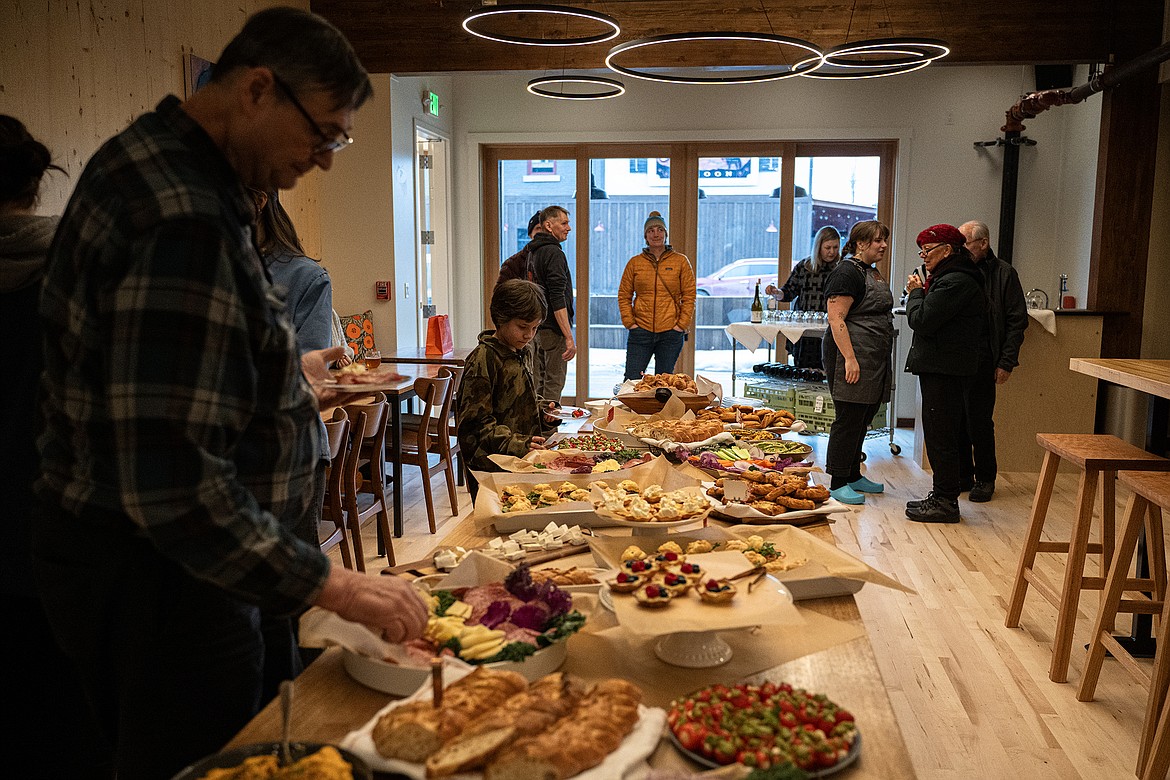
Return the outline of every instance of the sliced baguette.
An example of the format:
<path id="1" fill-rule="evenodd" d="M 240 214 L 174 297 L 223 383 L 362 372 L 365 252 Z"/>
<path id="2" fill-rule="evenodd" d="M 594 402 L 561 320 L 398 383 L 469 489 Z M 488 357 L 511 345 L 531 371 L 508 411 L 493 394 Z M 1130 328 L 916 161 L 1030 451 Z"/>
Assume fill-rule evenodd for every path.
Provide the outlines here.
<path id="1" fill-rule="evenodd" d="M 515 728 L 509 727 L 502 727 L 468 736 L 462 736 L 443 746 L 426 760 L 426 777 L 431 778 L 439 778 L 470 770 L 485 764 L 492 755 L 517 736 Z"/>

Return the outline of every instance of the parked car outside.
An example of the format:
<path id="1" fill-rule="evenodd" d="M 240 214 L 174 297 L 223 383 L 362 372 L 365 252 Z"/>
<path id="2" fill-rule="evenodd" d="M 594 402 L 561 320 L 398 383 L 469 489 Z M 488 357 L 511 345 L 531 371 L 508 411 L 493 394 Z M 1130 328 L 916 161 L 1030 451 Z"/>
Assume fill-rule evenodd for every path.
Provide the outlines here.
<path id="1" fill-rule="evenodd" d="M 761 294 L 768 284 L 776 285 L 778 280 L 777 271 L 777 258 L 757 257 L 737 260 L 720 268 L 710 275 L 696 279 L 697 295 L 717 296 L 754 297 L 755 285 L 759 279 Z"/>

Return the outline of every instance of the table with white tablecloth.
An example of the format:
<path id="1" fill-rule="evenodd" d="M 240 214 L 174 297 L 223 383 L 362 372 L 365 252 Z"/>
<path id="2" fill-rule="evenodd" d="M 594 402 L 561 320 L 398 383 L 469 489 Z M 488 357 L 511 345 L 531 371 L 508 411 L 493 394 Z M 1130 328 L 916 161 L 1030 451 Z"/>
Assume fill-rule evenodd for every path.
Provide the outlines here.
<path id="1" fill-rule="evenodd" d="M 731 395 L 735 395 L 736 367 L 736 358 L 737 344 L 754 351 L 765 341 L 770 347 L 776 345 L 779 335 L 788 341 L 794 343 L 804 336 L 814 336 L 823 334 L 827 328 L 827 322 L 819 321 L 800 321 L 786 320 L 777 322 L 763 323 L 741 322 L 731 323 L 725 327 L 725 334 L 732 345 L 731 386 Z"/>

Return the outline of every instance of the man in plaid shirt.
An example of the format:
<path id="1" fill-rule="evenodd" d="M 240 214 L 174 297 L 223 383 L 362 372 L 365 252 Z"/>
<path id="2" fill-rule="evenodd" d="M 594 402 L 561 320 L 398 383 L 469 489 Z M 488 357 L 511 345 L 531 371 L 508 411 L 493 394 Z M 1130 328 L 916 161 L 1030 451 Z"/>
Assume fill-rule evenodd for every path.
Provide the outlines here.
<path id="1" fill-rule="evenodd" d="M 50 252 L 41 313 L 46 339 L 40 493 L 48 517 L 34 529 L 38 584 L 58 640 L 78 665 L 115 752 L 118 778 L 167 778 L 188 763 L 218 749 L 255 714 L 275 681 L 298 672 L 291 617 L 315 604 L 381 630 L 391 642 L 417 637 L 425 627 L 425 608 L 405 581 L 333 568 L 317 546 L 297 539 L 291 528 L 309 509 L 319 446 L 317 383 L 341 348 L 306 354 L 302 372 L 293 330 L 252 242 L 253 206 L 245 188 L 288 189 L 315 166 L 328 171 L 334 153 L 349 144 L 353 114 L 372 93 L 367 75 L 341 33 L 318 16 L 286 7 L 255 14 L 222 53 L 210 83 L 183 103 L 172 95 L 102 147 L 89 162 L 73 194 Z"/>

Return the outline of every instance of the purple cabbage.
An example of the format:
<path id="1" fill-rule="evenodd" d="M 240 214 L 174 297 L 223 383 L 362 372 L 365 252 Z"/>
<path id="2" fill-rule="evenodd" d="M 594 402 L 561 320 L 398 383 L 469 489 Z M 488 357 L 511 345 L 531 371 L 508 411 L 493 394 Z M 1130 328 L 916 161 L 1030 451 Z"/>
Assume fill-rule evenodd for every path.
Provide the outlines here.
<path id="1" fill-rule="evenodd" d="M 570 596 L 550 582 L 536 583 L 532 580 L 529 565 L 522 563 L 506 578 L 504 584 L 509 593 L 524 602 L 541 602 L 549 608 L 548 618 L 556 617 L 563 614 L 567 614 L 572 608 L 572 600 Z"/>
<path id="2" fill-rule="evenodd" d="M 543 631 L 548 620 L 548 614 L 547 607 L 537 601 L 518 608 L 512 613 L 511 622 L 518 627 L 528 629 L 539 632 Z"/>
<path id="3" fill-rule="evenodd" d="M 712 452 L 708 451 L 700 454 L 699 459 L 699 466 L 705 468 L 712 469 L 716 469 L 720 468 L 719 458 Z"/>
<path id="4" fill-rule="evenodd" d="M 480 621 L 481 624 L 489 628 L 494 628 L 500 624 L 509 620 L 512 612 L 510 604 L 505 601 L 495 601 L 491 603 Z"/>

